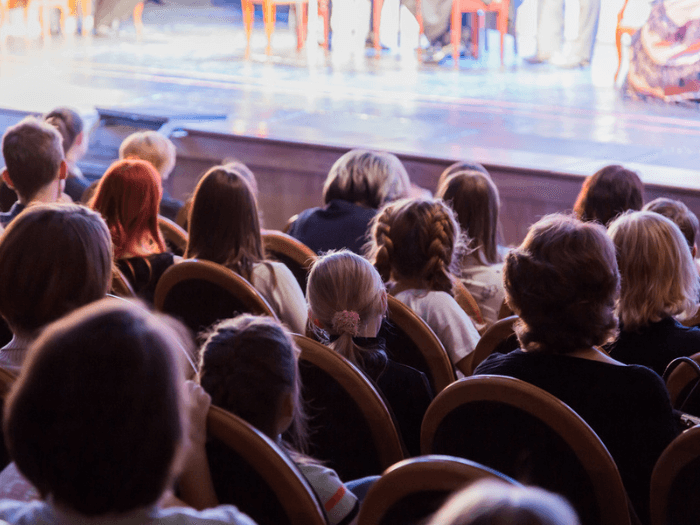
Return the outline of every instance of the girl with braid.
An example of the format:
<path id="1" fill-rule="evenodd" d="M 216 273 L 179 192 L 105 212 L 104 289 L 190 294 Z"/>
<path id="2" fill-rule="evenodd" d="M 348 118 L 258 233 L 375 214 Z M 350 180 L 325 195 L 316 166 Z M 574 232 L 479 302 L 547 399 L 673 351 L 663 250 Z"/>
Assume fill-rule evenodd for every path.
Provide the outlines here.
<path id="1" fill-rule="evenodd" d="M 456 266 L 461 259 L 466 245 L 454 213 L 441 199 L 428 200 L 401 200 L 388 205 L 379 212 L 372 224 L 368 256 L 394 296 L 409 307 L 427 323 L 443 344 L 456 370 L 468 376 L 471 372 L 471 354 L 479 339 L 479 335 L 471 320 L 454 299 L 452 291 Z"/>
<path id="2" fill-rule="evenodd" d="M 307 299 L 309 306 L 309 317 L 323 341 L 365 373 L 376 385 L 384 397 L 398 424 L 398 428 L 410 455 L 420 455 L 420 426 L 426 410 L 432 399 L 432 394 L 426 375 L 413 368 L 397 363 L 388 358 L 384 349 L 384 340 L 377 338 L 387 307 L 387 292 L 381 277 L 369 261 L 348 250 L 343 250 L 322 255 L 314 264 L 309 275 L 307 290 Z"/>

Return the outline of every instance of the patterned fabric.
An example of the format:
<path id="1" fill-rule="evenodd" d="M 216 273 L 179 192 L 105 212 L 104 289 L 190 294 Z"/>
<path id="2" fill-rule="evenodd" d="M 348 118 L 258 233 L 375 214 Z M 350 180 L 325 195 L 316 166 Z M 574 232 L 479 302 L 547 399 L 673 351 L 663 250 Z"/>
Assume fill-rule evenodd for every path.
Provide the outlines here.
<path id="1" fill-rule="evenodd" d="M 700 99 L 700 13 L 696 2 L 687 0 L 657 0 L 645 25 L 633 36 L 630 67 L 628 75 L 628 90 L 631 95 L 650 96 L 670 102 L 692 99 Z"/>

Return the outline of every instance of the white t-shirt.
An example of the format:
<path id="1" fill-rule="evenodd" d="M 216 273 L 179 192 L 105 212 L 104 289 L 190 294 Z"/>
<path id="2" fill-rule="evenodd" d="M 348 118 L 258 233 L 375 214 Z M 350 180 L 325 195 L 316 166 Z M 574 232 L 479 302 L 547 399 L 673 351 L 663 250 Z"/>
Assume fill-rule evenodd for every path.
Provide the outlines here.
<path id="1" fill-rule="evenodd" d="M 503 263 L 498 263 L 490 265 L 475 264 L 463 267 L 461 274 L 461 281 L 472 295 L 479 306 L 483 319 L 488 327 L 498 320 L 498 315 L 505 296 L 503 284 L 502 273 Z"/>
<path id="2" fill-rule="evenodd" d="M 8 500 L 0 500 L 0 519 L 4 520 L 11 525 L 171 525 L 222 525 L 226 524 L 243 525 L 255 525 L 254 521 L 233 506 L 223 505 L 214 508 L 201 511 L 184 507 L 175 507 L 164 509 L 154 507 L 139 509 L 123 515 L 113 516 L 88 517 L 63 511 L 48 502 L 42 501 L 25 502 Z"/>
<path id="3" fill-rule="evenodd" d="M 256 264 L 252 270 L 251 283 L 270 305 L 281 321 L 287 325 L 292 332 L 304 335 L 306 331 L 308 309 L 304 295 L 295 277 L 289 268 L 282 263 L 275 261 Z"/>
<path id="4" fill-rule="evenodd" d="M 445 292 L 439 291 L 415 290 L 405 290 L 394 296 L 399 300 L 413 310 L 418 316 L 422 318 L 433 331 L 444 346 L 453 364 L 457 363 L 472 352 L 480 338 L 479 334 L 472 321 L 451 295 Z"/>
<path id="5" fill-rule="evenodd" d="M 357 504 L 358 500 L 352 492 L 347 489 L 334 470 L 328 468 L 316 463 L 296 463 L 297 466 L 312 487 L 324 506 L 328 519 L 330 525 L 335 525 L 339 523 L 351 513 Z"/>

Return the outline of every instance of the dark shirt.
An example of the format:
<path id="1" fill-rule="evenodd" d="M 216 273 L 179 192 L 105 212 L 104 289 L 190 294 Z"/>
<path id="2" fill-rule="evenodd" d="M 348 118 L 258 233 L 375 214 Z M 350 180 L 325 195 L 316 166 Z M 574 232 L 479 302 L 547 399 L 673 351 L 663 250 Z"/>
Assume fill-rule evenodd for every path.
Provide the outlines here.
<path id="1" fill-rule="evenodd" d="M 287 233 L 318 253 L 346 248 L 358 254 L 362 254 L 362 247 L 365 243 L 369 223 L 378 211 L 341 200 L 332 200 L 325 207 L 308 209 L 302 212 L 290 227 Z"/>
<path id="2" fill-rule="evenodd" d="M 12 206 L 8 212 L 4 212 L 0 213 L 0 224 L 5 227 L 18 215 L 27 207 L 23 204 L 18 203 L 20 202 L 15 202 Z"/>
<path id="3" fill-rule="evenodd" d="M 671 317 L 662 320 L 633 331 L 626 331 L 622 326 L 617 340 L 610 345 L 609 350 L 611 356 L 615 359 L 624 363 L 642 365 L 652 369 L 660 375 L 663 375 L 665 369 L 673 359 L 683 356 L 690 356 L 700 351 L 700 329 L 693 327 L 685 327 Z"/>
<path id="4" fill-rule="evenodd" d="M 160 203 L 159 214 L 175 222 L 177 217 L 178 213 L 185 203 L 172 197 L 168 192 L 164 190 Z"/>
<path id="5" fill-rule="evenodd" d="M 65 184 L 64 193 L 68 195 L 73 201 L 77 203 L 81 203 L 82 196 L 84 192 L 91 184 L 88 180 L 81 177 L 70 176 L 66 179 Z"/>
<path id="6" fill-rule="evenodd" d="M 173 255 L 168 252 L 147 256 L 145 257 L 135 257 L 116 260 L 117 266 L 129 282 L 137 296 L 146 301 L 153 304 L 155 289 L 158 281 L 162 275 L 174 262 Z"/>
<path id="7" fill-rule="evenodd" d="M 516 350 L 507 354 L 493 354 L 476 368 L 475 374 L 492 374 L 514 377 L 532 384 L 550 393 L 571 407 L 596 433 L 607 448 L 616 463 L 629 496 L 642 522 L 649 523 L 649 491 L 651 472 L 660 454 L 678 433 L 673 416 L 669 397 L 663 382 L 657 374 L 645 367 L 633 365 L 623 366 L 563 355 Z"/>

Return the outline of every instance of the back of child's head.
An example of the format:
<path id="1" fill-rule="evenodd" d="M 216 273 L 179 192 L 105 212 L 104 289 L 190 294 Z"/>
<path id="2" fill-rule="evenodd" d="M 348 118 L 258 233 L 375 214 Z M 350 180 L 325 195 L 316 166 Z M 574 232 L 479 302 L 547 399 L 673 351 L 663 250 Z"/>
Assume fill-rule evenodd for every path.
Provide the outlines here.
<path id="1" fill-rule="evenodd" d="M 452 275 L 456 270 L 455 266 L 464 252 L 464 244 L 460 227 L 452 210 L 440 199 L 409 200 L 405 199 L 386 205 L 372 221 L 368 257 L 373 263 L 385 281 L 420 281 L 428 290 L 452 292 Z"/>
<path id="2" fill-rule="evenodd" d="M 620 214 L 628 210 L 641 210 L 644 202 L 644 188 L 640 178 L 636 173 L 619 165 L 611 165 L 603 168 L 585 179 L 574 206 L 574 211 L 582 221 L 597 221 L 606 226 L 609 222 Z"/>
<path id="3" fill-rule="evenodd" d="M 10 454 L 22 474 L 37 488 L 43 497 L 51 497 L 57 505 L 86 516 L 126 513 L 155 503 L 172 480 L 174 462 L 185 435 L 183 379 L 177 349 L 183 342 L 169 324 L 137 305 L 115 299 L 105 299 L 78 310 L 47 328 L 32 346 L 23 370 L 12 388 L 5 405 L 4 433 Z"/>
<path id="4" fill-rule="evenodd" d="M 695 247 L 697 233 L 700 228 L 700 224 L 696 215 L 681 201 L 660 197 L 646 204 L 642 209 L 644 211 L 649 211 L 657 213 L 666 217 L 676 224 L 683 234 L 691 250 Z"/>
<path id="5" fill-rule="evenodd" d="M 149 130 L 134 133 L 125 138 L 119 148 L 119 157 L 121 160 L 130 158 L 144 160 L 150 162 L 155 168 L 163 180 L 166 180 L 175 166 L 176 160 L 176 148 L 172 141 L 167 137 L 156 131 Z"/>
<path id="6" fill-rule="evenodd" d="M 497 235 L 500 205 L 498 189 L 489 176 L 477 170 L 463 170 L 453 172 L 438 189 L 437 196 L 447 202 L 455 212 L 459 221 L 461 229 L 472 239 L 471 247 L 477 250 L 486 263 L 496 263 L 501 261 L 498 251 Z"/>
<path id="7" fill-rule="evenodd" d="M 466 161 L 459 161 L 447 167 L 439 176 L 436 188 L 440 188 L 448 178 L 457 173 L 465 171 L 470 172 L 479 172 L 490 177 L 488 170 L 484 166 L 479 163 Z"/>
<path id="8" fill-rule="evenodd" d="M 29 207 L 10 224 L 0 240 L 0 312 L 15 333 L 26 336 L 31 336 L 42 327 L 79 307 L 104 297 L 110 287 L 112 272 L 112 243 L 108 229 L 100 215 L 80 205 L 43 204 Z"/>
<path id="9" fill-rule="evenodd" d="M 102 177 L 89 205 L 103 216 L 109 227 L 114 245 L 115 258 L 119 259 L 130 253 L 143 251 L 146 245 L 151 252 L 157 253 L 165 251 L 165 244 L 158 225 L 158 212 L 162 195 L 162 184 L 159 176 L 154 167 L 147 161 L 135 159 L 117 161 L 111 165 Z"/>
<path id="10" fill-rule="evenodd" d="M 309 274 L 307 289 L 307 300 L 312 318 L 334 340 L 331 344 L 336 351 L 355 364 L 362 361 L 362 350 L 351 339 L 364 331 L 368 324 L 374 322 L 385 314 L 387 307 L 387 292 L 380 275 L 370 262 L 349 250 L 341 250 L 320 256 L 313 265 Z"/>
<path id="11" fill-rule="evenodd" d="M 560 496 L 536 487 L 515 486 L 500 482 L 488 480 L 474 483 L 451 497 L 439 511 L 433 516 L 428 525 L 579 525 L 578 517 L 568 502 Z"/>
<path id="12" fill-rule="evenodd" d="M 77 112 L 67 107 L 57 107 L 44 116 L 44 121 L 56 128 L 62 137 L 62 145 L 64 154 L 67 154 L 78 136 L 83 130 L 84 125 L 81 117 Z"/>
<path id="13" fill-rule="evenodd" d="M 284 398 L 291 395 L 293 404 L 291 435 L 297 450 L 303 451 L 306 445 L 305 417 L 301 400 L 301 388 L 298 369 L 298 349 L 282 326 L 272 318 L 242 315 L 235 318 L 222 321 L 213 327 L 200 351 L 199 382 L 212 399 L 212 403 L 240 417 L 273 439 L 277 438 L 278 423 Z"/>

